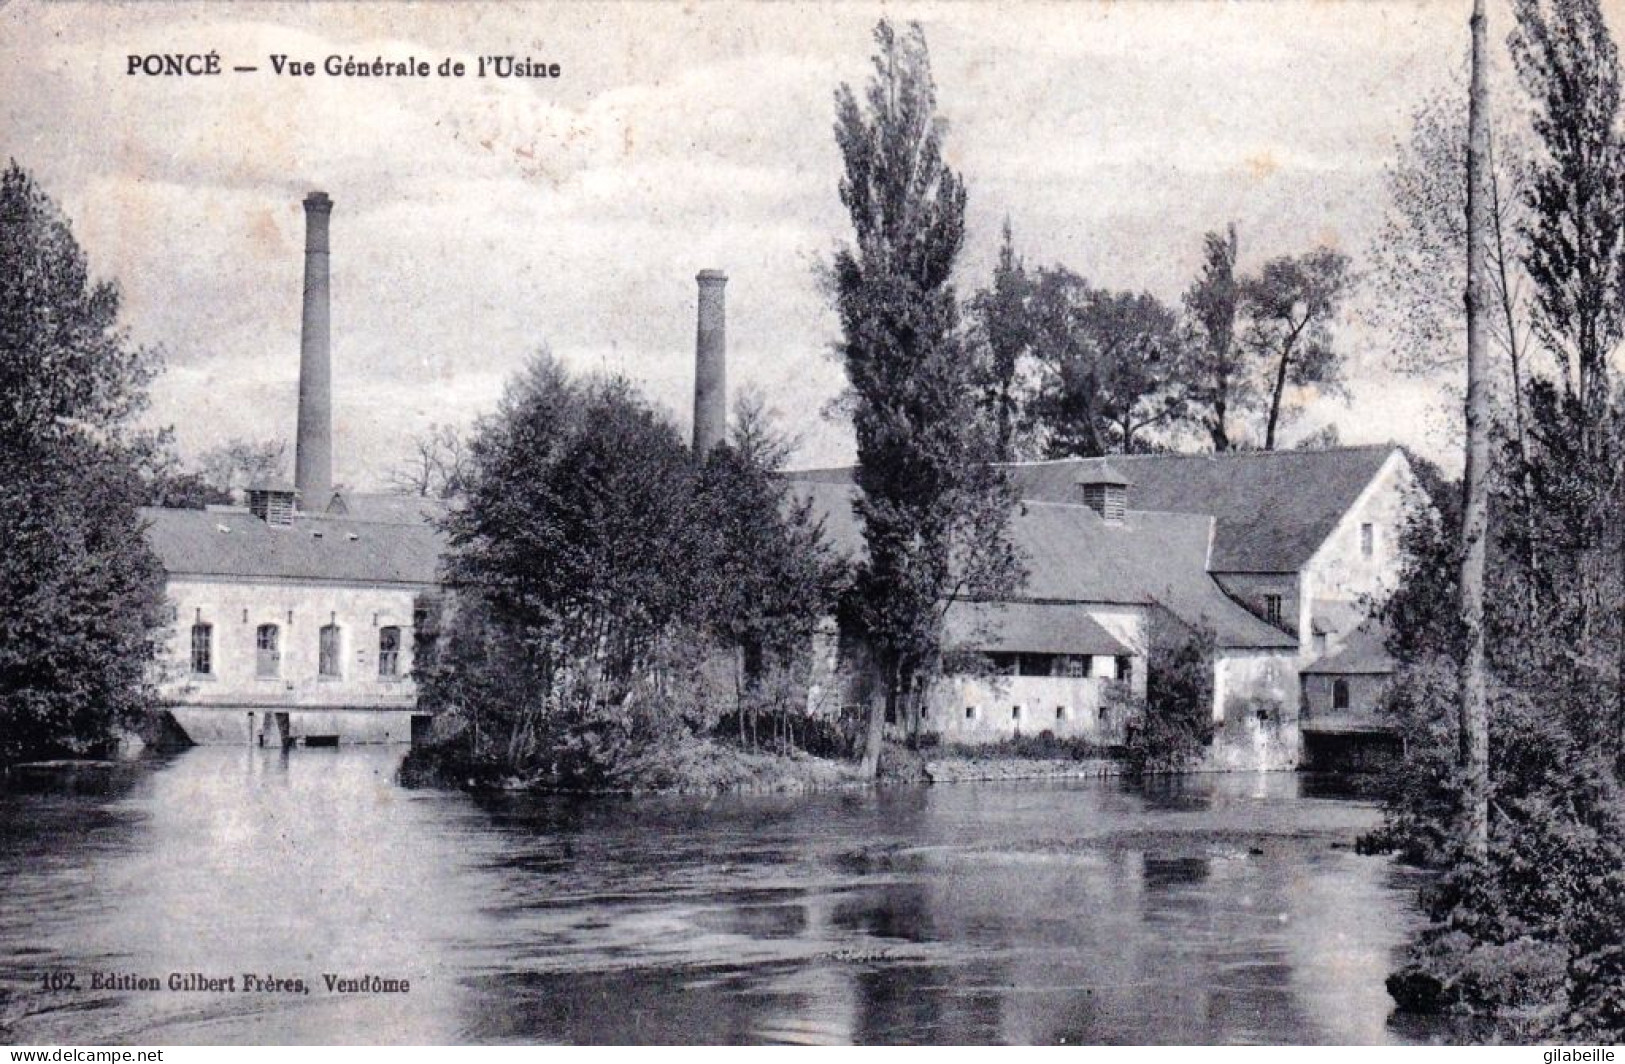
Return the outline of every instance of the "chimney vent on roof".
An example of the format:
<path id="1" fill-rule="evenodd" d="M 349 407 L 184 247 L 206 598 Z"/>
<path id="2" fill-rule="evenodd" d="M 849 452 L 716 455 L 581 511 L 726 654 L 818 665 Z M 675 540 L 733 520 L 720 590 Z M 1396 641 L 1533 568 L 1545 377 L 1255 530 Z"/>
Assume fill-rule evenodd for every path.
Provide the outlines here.
<path id="1" fill-rule="evenodd" d="M 1127 506 L 1127 492 L 1130 482 L 1109 465 L 1103 458 L 1084 462 L 1077 479 L 1085 505 L 1092 509 L 1108 524 L 1121 524 L 1125 518 Z"/>
<path id="2" fill-rule="evenodd" d="M 250 486 L 247 490 L 250 513 L 272 526 L 287 527 L 293 525 L 296 489 L 285 484 L 275 483 L 261 483 Z"/>

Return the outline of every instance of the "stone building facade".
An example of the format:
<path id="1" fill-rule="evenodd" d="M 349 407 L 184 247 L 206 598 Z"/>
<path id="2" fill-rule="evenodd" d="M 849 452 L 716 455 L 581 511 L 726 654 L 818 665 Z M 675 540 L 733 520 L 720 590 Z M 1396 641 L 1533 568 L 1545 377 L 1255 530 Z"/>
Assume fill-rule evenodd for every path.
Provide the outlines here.
<path id="1" fill-rule="evenodd" d="M 197 743 L 406 742 L 428 719 L 419 714 L 412 666 L 437 596 L 436 569 L 441 539 L 426 519 L 376 520 L 295 512 L 291 489 L 253 492 L 250 508 L 216 507 L 205 510 L 157 509 L 143 511 L 149 540 L 164 566 L 172 621 L 158 679 L 159 697 L 186 736 Z"/>

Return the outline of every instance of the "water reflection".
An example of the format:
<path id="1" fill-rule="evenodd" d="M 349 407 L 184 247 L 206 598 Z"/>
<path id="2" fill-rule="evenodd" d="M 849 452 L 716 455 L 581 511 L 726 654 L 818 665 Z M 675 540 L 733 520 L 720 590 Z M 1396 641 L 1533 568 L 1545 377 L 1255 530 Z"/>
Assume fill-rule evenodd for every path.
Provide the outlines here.
<path id="1" fill-rule="evenodd" d="M 0 1017 L 17 1041 L 1127 1042 L 1298 1041 L 1376 1042 L 1429 1036 L 1427 1028 L 1392 1026 L 1382 981 L 1414 920 L 1412 881 L 1383 861 L 1353 855 L 1346 846 L 1376 818 L 1370 804 L 1318 795 L 1293 775 L 1186 778 L 1139 790 L 1114 782 L 909 788 L 800 797 L 652 798 L 589 803 L 530 798 L 473 801 L 460 795 L 405 791 L 392 783 L 398 753 L 363 749 L 275 751 L 197 748 L 160 767 L 129 771 L 105 791 L 0 794 L 0 951 L 6 956 Z M 135 972 L 261 973 L 306 979 L 309 995 L 40 991 L 35 972 Z M 322 972 L 410 978 L 409 995 L 333 996 L 320 986 Z"/>

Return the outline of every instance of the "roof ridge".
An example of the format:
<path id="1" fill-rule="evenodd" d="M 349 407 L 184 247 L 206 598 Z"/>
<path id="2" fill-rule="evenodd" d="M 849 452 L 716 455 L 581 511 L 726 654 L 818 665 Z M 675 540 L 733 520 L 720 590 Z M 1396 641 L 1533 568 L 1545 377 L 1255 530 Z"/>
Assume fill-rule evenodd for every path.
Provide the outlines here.
<path id="1" fill-rule="evenodd" d="M 1087 457 L 1077 456 L 1049 459 L 1027 460 L 997 463 L 1000 468 L 1024 468 L 1036 466 L 1068 463 L 1158 460 L 1198 460 L 1223 461 L 1256 458 L 1273 458 L 1318 455 L 1380 450 L 1385 451 L 1400 450 L 1402 445 L 1390 442 L 1386 443 L 1358 444 L 1305 450 L 1291 449 L 1185 453 L 1181 452 L 1116 454 Z"/>

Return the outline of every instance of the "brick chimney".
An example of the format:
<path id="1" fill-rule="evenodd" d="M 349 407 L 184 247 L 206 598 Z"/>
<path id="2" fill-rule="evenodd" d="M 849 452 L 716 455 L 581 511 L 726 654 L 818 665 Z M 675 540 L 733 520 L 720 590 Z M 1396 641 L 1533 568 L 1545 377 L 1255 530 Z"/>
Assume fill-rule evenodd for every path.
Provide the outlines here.
<path id="1" fill-rule="evenodd" d="M 325 192 L 316 191 L 305 198 L 306 242 L 295 469 L 295 482 L 302 505 L 318 510 L 325 508 L 332 492 L 332 434 L 331 395 L 329 224 L 333 203 Z"/>
<path id="2" fill-rule="evenodd" d="M 698 305 L 693 432 L 694 455 L 703 459 L 713 447 L 725 440 L 727 422 L 725 299 L 726 274 L 718 270 L 706 269 L 698 273 Z"/>

